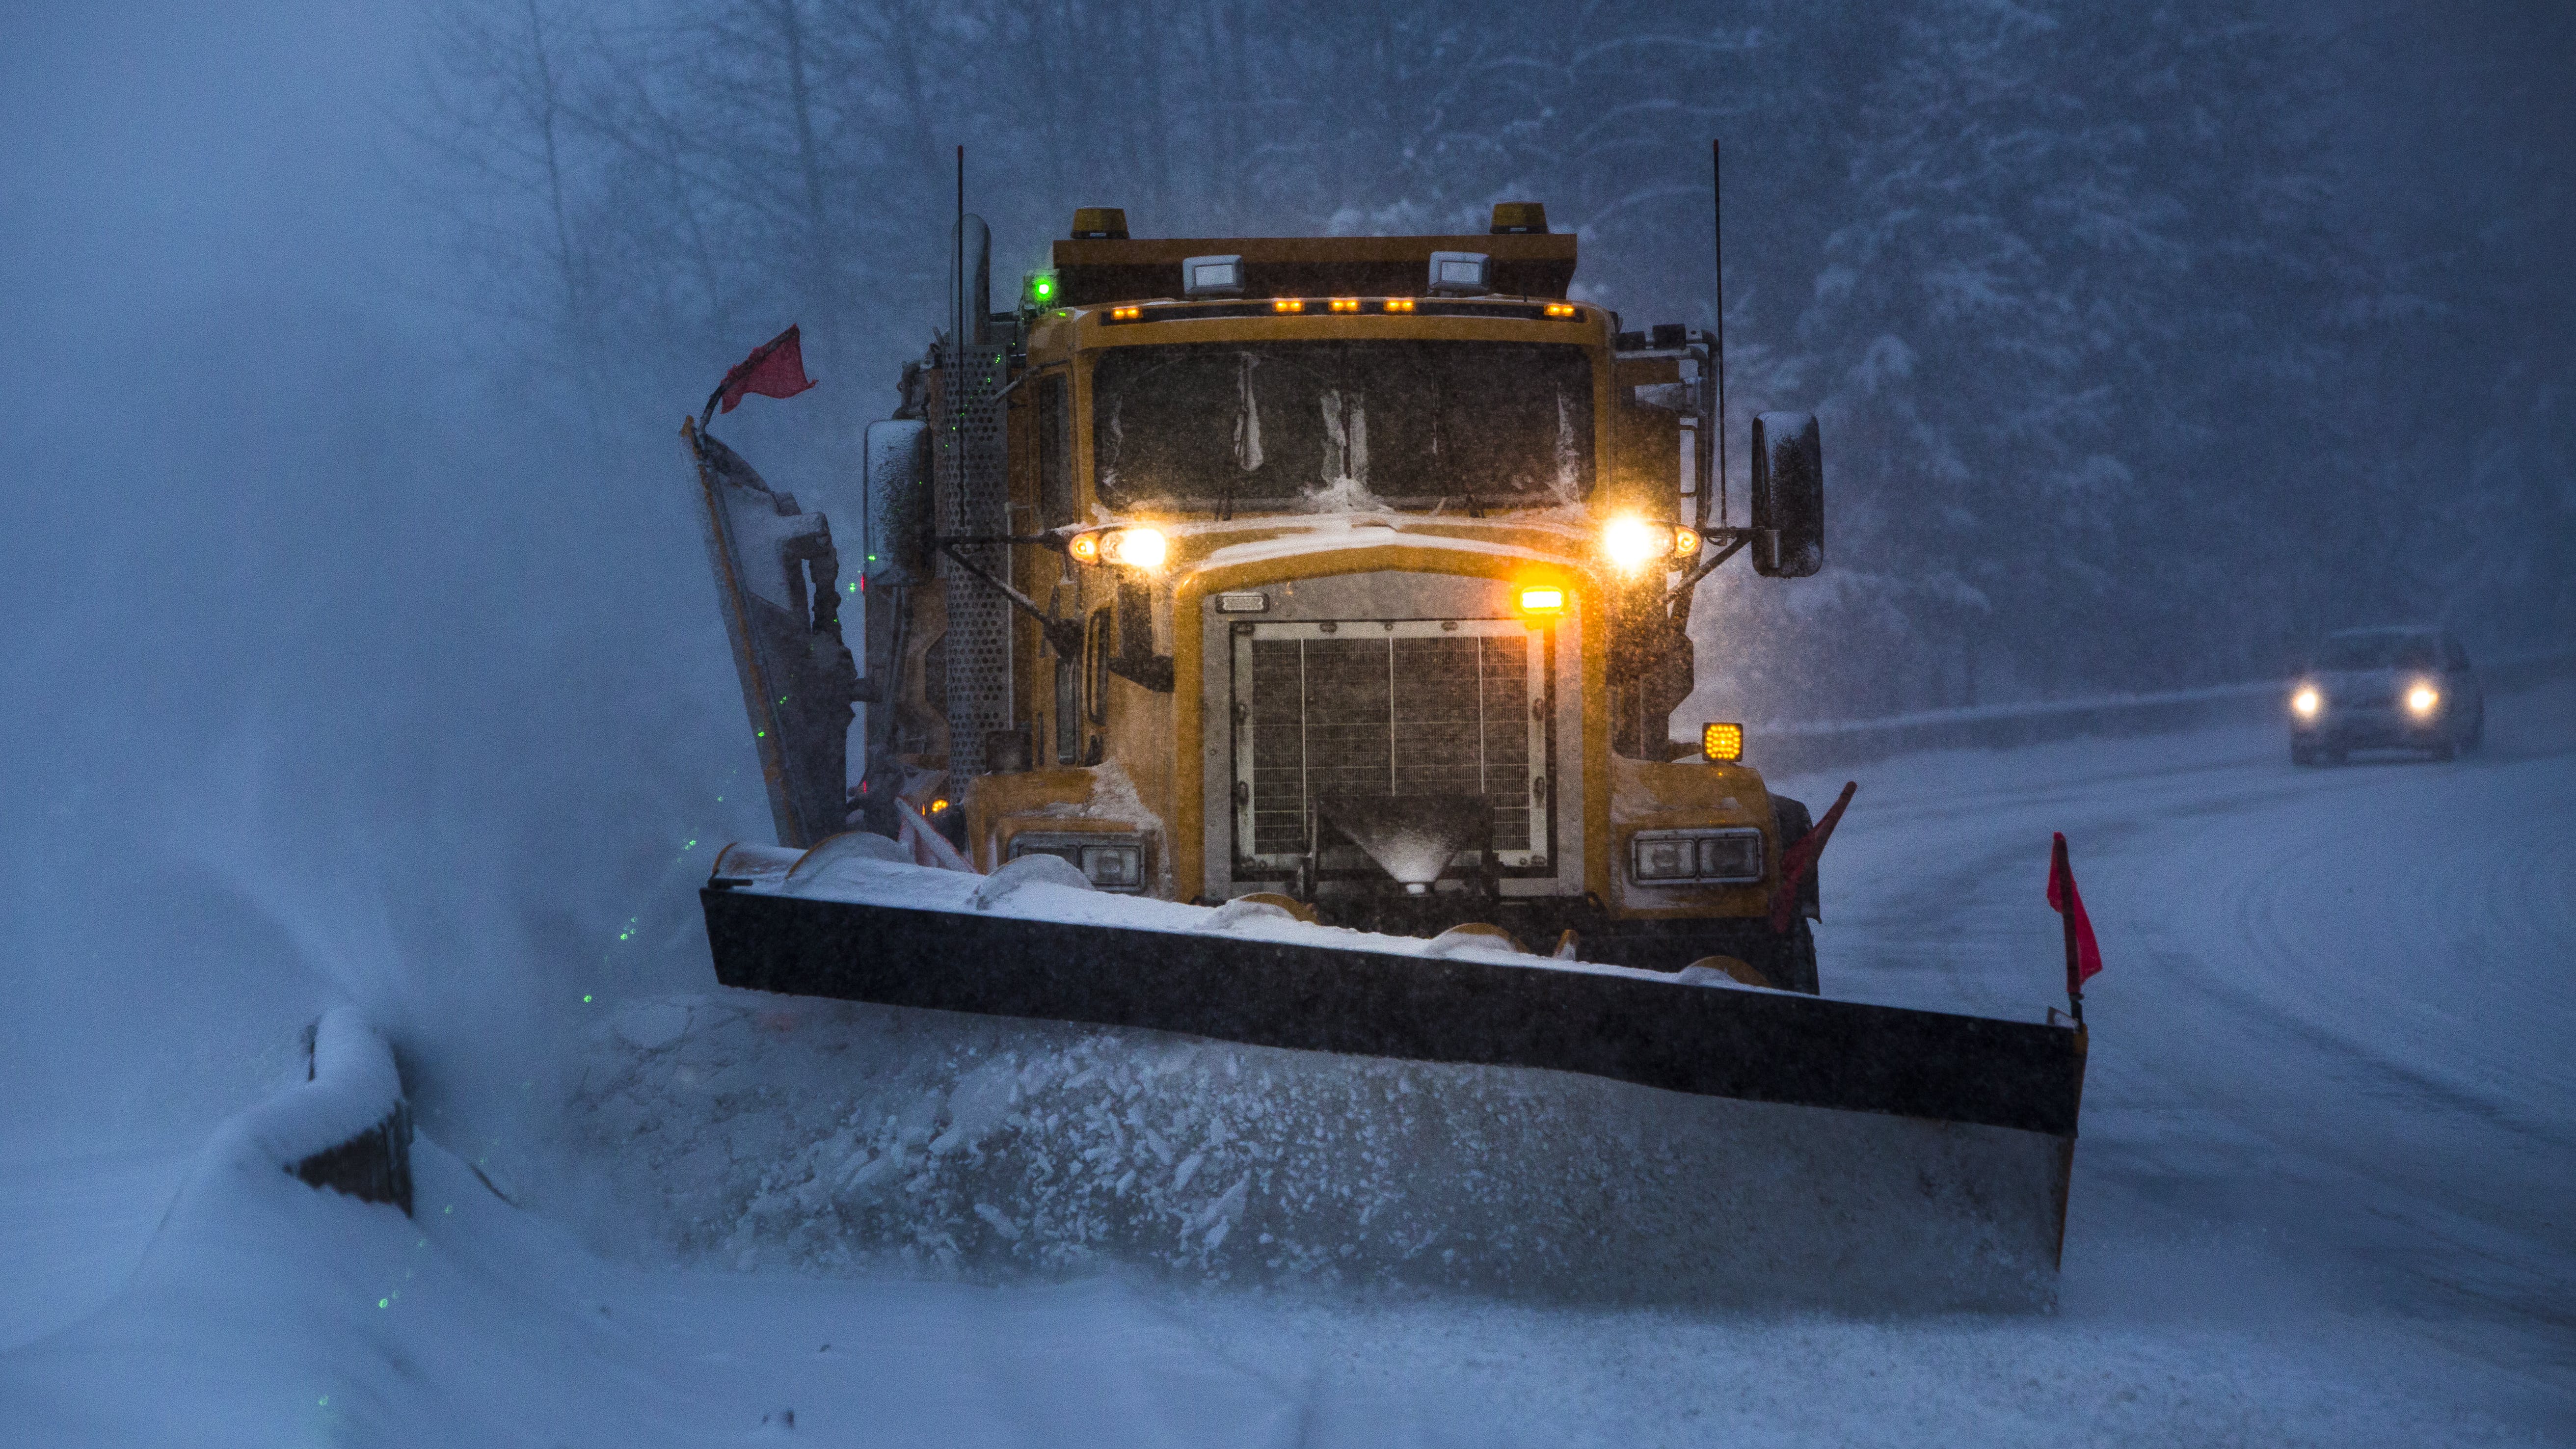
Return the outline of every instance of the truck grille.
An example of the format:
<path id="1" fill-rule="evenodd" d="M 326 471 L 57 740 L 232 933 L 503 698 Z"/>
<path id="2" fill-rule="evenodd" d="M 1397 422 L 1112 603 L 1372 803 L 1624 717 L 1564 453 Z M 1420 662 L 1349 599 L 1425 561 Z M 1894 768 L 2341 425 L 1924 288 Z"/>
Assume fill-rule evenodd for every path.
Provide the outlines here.
<path id="1" fill-rule="evenodd" d="M 1543 847 L 1546 772 L 1545 683 L 1540 637 L 1514 621 L 1465 620 L 1242 625 L 1236 636 L 1237 780 L 1246 790 L 1236 813 L 1239 852 L 1284 863 L 1304 854 L 1308 805 L 1317 798 L 1379 795 L 1482 798 L 1492 807 L 1499 864 L 1520 866 Z"/>

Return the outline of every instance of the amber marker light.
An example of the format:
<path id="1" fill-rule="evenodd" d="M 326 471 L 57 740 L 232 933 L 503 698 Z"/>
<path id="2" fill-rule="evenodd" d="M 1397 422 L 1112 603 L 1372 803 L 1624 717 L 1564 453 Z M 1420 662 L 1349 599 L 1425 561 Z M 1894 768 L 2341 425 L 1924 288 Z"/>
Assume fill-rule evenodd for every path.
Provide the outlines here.
<path id="1" fill-rule="evenodd" d="M 1280 298 L 1273 301 L 1274 311 L 1278 313 L 1302 313 L 1305 303 L 1299 299 Z"/>
<path id="2" fill-rule="evenodd" d="M 1559 615 L 1565 611 L 1565 594 L 1561 586 L 1524 586 L 1519 593 L 1519 606 L 1526 615 Z"/>
<path id="3" fill-rule="evenodd" d="M 1688 559 L 1696 556 L 1702 546 L 1702 536 L 1694 529 L 1684 526 L 1677 526 L 1673 532 L 1673 552 L 1677 558 Z"/>
<path id="4" fill-rule="evenodd" d="M 1331 311 L 1335 313 L 1356 313 L 1359 309 L 1360 304 L 1357 298 L 1338 298 L 1330 300 L 1329 305 Z"/>
<path id="5" fill-rule="evenodd" d="M 1098 563 L 1101 553 L 1100 535 L 1092 533 L 1074 535 L 1067 545 L 1068 554 L 1074 561 L 1082 563 Z"/>
<path id="6" fill-rule="evenodd" d="M 1161 568 L 1167 558 L 1168 544 L 1165 534 L 1153 528 L 1137 527 L 1110 530 L 1100 536 L 1100 557 L 1104 562 L 1148 571 Z"/>
<path id="7" fill-rule="evenodd" d="M 1139 319 L 1141 315 L 1141 308 L 1136 306 L 1119 306 L 1111 309 L 1111 320 L 1126 321 L 1133 321 Z"/>
<path id="8" fill-rule="evenodd" d="M 1574 305 L 1563 303 L 1550 303 L 1545 306 L 1545 315 L 1550 318 L 1575 318 L 1578 314 L 1578 310 Z"/>
<path id="9" fill-rule="evenodd" d="M 1736 762 L 1742 758 L 1744 741 L 1742 724 L 1730 722 L 1711 722 L 1703 725 L 1702 740 L 1703 755 L 1709 760 L 1715 762 Z"/>
<path id="10" fill-rule="evenodd" d="M 1416 305 L 1414 298 L 1389 298 L 1384 303 L 1385 312 L 1394 313 L 1409 313 L 1415 311 Z"/>

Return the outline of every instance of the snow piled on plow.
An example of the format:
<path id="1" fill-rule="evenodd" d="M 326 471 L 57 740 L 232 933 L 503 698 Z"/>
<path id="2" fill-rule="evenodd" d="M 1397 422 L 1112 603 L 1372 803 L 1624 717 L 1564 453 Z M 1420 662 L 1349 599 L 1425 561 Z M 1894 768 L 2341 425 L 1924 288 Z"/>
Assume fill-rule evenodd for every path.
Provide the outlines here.
<path id="1" fill-rule="evenodd" d="M 2054 1289 L 2053 1139 L 2026 1132 L 1692 1096 L 1550 1071 L 1357 1059 L 1160 1034 L 727 991 L 633 1003 L 591 1038 L 570 1121 L 580 1152 L 608 1181 L 620 1232 L 643 1203 L 651 1232 L 681 1252 L 727 1265 L 995 1278 L 1063 1276 L 1121 1263 L 1192 1281 L 1392 1283 L 1559 1299 L 2008 1308 L 2047 1303 Z"/>

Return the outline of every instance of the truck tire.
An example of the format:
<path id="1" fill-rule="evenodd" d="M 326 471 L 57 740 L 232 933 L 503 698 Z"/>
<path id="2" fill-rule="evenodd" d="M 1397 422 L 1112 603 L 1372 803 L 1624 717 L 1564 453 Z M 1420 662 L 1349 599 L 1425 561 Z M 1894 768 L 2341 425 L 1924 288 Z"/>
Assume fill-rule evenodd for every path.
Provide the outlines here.
<path id="1" fill-rule="evenodd" d="M 1808 805 L 1794 798 L 1775 794 L 1773 798 L 1776 834 L 1783 854 L 1812 829 L 1812 817 Z M 1798 908 L 1801 915 L 1810 918 L 1820 915 L 1820 862 L 1803 877 L 1798 890 Z"/>
<path id="2" fill-rule="evenodd" d="M 1776 989 L 1818 996 L 1820 987 L 1816 950 L 1810 922 L 1800 915 L 1792 919 L 1790 931 L 1772 938 L 1773 944 L 1766 957 L 1750 962 L 1763 971 Z"/>

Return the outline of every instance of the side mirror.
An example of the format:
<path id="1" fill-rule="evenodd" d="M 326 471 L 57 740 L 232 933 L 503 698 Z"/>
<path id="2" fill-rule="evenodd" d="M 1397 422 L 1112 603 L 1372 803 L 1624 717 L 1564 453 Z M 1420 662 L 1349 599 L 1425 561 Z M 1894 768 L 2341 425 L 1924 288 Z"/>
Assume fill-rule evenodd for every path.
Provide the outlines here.
<path id="1" fill-rule="evenodd" d="M 930 574 L 927 553 L 930 516 L 927 423 L 920 420 L 891 420 L 868 423 L 863 444 L 864 515 L 859 572 L 874 583 L 897 585 L 924 580 Z"/>
<path id="2" fill-rule="evenodd" d="M 1820 431 L 1814 415 L 1805 413 L 1771 412 L 1758 415 L 1752 424 L 1751 483 L 1752 564 L 1758 574 L 1768 577 L 1807 577 L 1821 568 L 1824 525 Z"/>

